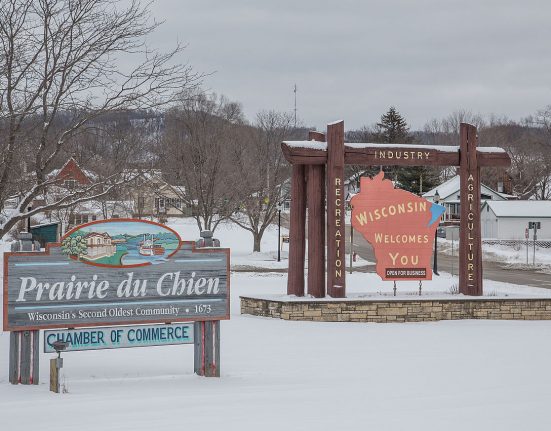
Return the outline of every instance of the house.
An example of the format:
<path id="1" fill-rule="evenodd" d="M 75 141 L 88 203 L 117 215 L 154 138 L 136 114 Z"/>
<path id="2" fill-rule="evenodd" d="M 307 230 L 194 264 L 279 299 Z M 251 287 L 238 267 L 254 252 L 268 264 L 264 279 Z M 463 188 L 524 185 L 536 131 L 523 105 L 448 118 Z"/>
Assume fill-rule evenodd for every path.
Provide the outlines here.
<path id="1" fill-rule="evenodd" d="M 81 168 L 75 159 L 72 157 L 59 169 L 55 169 L 47 176 L 56 180 L 55 184 L 60 187 L 70 190 L 72 190 L 79 186 L 86 186 L 91 184 L 97 180 L 97 175 L 91 171 Z"/>
<path id="2" fill-rule="evenodd" d="M 481 222 L 482 238 L 509 239 L 521 240 L 525 239 L 526 230 L 529 222 L 539 222 L 541 227 L 537 234 L 537 239 L 551 239 L 551 200 L 540 201 L 530 200 L 498 201 L 487 200 L 483 205 L 481 212 Z M 529 238 L 533 240 L 533 230 L 529 230 Z"/>
<path id="3" fill-rule="evenodd" d="M 47 211 L 42 214 L 34 216 L 35 222 L 43 223 L 60 222 L 60 235 L 64 234 L 70 229 L 78 225 L 109 218 L 132 218 L 132 209 L 135 203 L 122 200 L 107 200 L 103 199 L 84 201 L 66 208 L 60 208 Z M 47 186 L 44 194 L 33 201 L 32 206 L 36 207 L 60 200 L 69 193 L 90 185 L 98 180 L 98 175 L 89 170 L 82 168 L 74 158 L 70 158 L 61 168 L 55 169 L 48 175 L 48 179 L 51 184 Z"/>
<path id="4" fill-rule="evenodd" d="M 178 185 L 173 185 L 164 180 L 161 170 L 128 170 L 127 174 L 132 174 L 135 178 L 127 198 L 134 202 L 132 211 L 133 217 L 139 218 L 146 217 L 181 217 L 191 215 L 191 209 L 184 203 L 185 192 L 185 188 Z"/>
<path id="5" fill-rule="evenodd" d="M 106 233 L 91 232 L 84 236 L 87 244 L 87 250 L 86 259 L 91 260 L 96 260 L 104 257 L 108 257 L 112 256 L 116 253 L 117 245 L 112 243 L 112 239 L 110 235 Z"/>
<path id="6" fill-rule="evenodd" d="M 440 204 L 445 206 L 446 210 L 442 217 L 442 221 L 447 222 L 459 221 L 460 217 L 460 177 L 457 175 L 422 195 L 423 197 L 432 202 L 436 202 L 436 195 L 438 194 Z M 507 201 L 510 196 L 498 192 L 483 184 L 481 184 L 481 201 Z"/>

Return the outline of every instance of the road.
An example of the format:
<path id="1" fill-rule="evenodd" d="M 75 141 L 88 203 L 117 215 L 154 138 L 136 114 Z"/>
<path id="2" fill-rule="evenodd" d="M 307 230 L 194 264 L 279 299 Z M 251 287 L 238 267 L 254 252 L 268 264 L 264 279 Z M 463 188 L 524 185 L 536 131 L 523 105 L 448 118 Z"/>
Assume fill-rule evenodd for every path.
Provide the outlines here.
<path id="1" fill-rule="evenodd" d="M 510 269 L 499 263 L 491 261 L 483 261 L 483 278 L 486 279 L 515 284 L 547 288 L 551 289 L 551 275 L 540 273 L 533 270 Z M 354 249 L 359 256 L 370 262 L 376 262 L 373 249 L 360 233 L 354 230 Z M 453 256 L 443 254 L 439 254 L 437 258 L 438 270 L 454 274 L 458 272 L 459 259 L 457 255 Z M 346 225 L 347 245 L 347 253 L 350 253 L 350 226 Z M 369 265 L 365 272 L 375 272 L 375 265 Z"/>

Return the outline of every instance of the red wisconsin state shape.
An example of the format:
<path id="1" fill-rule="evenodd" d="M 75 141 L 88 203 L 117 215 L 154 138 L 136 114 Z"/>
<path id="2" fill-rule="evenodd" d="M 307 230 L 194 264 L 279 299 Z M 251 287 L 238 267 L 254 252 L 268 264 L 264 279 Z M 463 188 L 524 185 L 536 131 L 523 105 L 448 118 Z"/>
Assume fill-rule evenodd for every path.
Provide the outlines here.
<path id="1" fill-rule="evenodd" d="M 431 208 L 432 203 L 412 193 L 399 189 L 395 189 L 392 181 L 383 178 L 385 173 L 381 172 L 373 178 L 361 177 L 360 192 L 351 199 L 352 211 L 352 227 L 360 232 L 373 247 L 377 261 L 376 270 L 379 276 L 384 280 L 431 280 L 433 275 L 430 266 L 430 259 L 432 254 L 434 237 L 439 218 L 429 226 L 432 217 Z"/>

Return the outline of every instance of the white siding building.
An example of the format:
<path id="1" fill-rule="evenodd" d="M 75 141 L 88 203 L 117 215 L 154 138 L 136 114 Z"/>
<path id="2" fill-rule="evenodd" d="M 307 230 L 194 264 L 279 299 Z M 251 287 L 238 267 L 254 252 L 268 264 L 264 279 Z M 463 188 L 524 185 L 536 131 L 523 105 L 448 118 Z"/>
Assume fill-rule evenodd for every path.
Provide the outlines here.
<path id="1" fill-rule="evenodd" d="M 460 177 L 457 175 L 429 191 L 423 194 L 423 197 L 432 202 L 435 202 L 436 191 L 440 197 L 440 204 L 444 206 L 446 210 L 442 218 L 443 221 L 459 221 L 460 217 Z M 481 183 L 481 199 L 482 203 L 489 201 L 505 201 L 511 196 L 501 193 L 499 193 Z"/>
<path id="2" fill-rule="evenodd" d="M 525 239 L 525 232 L 529 222 L 533 221 L 541 223 L 541 230 L 538 230 L 538 239 L 551 239 L 551 201 L 534 201 L 519 200 L 515 201 L 488 201 L 483 205 L 481 213 L 481 222 L 482 238 L 511 239 Z M 532 239 L 533 232 L 531 229 L 529 233 L 529 238 Z"/>

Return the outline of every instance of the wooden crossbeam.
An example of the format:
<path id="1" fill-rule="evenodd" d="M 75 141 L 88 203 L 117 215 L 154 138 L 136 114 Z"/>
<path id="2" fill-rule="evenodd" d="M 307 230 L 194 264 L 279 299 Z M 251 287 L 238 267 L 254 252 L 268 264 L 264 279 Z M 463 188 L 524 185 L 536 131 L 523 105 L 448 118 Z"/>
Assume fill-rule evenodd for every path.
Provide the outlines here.
<path id="1" fill-rule="evenodd" d="M 443 146 L 361 143 L 345 143 L 345 164 L 374 165 L 397 165 L 412 166 L 419 165 L 460 166 L 460 146 Z M 286 141 L 281 144 L 283 153 L 287 161 L 293 164 L 315 165 L 327 163 L 327 146 L 325 142 L 305 141 Z M 493 147 L 478 147 L 477 152 L 478 166 L 508 167 L 511 163 L 510 157 L 504 149 Z"/>

